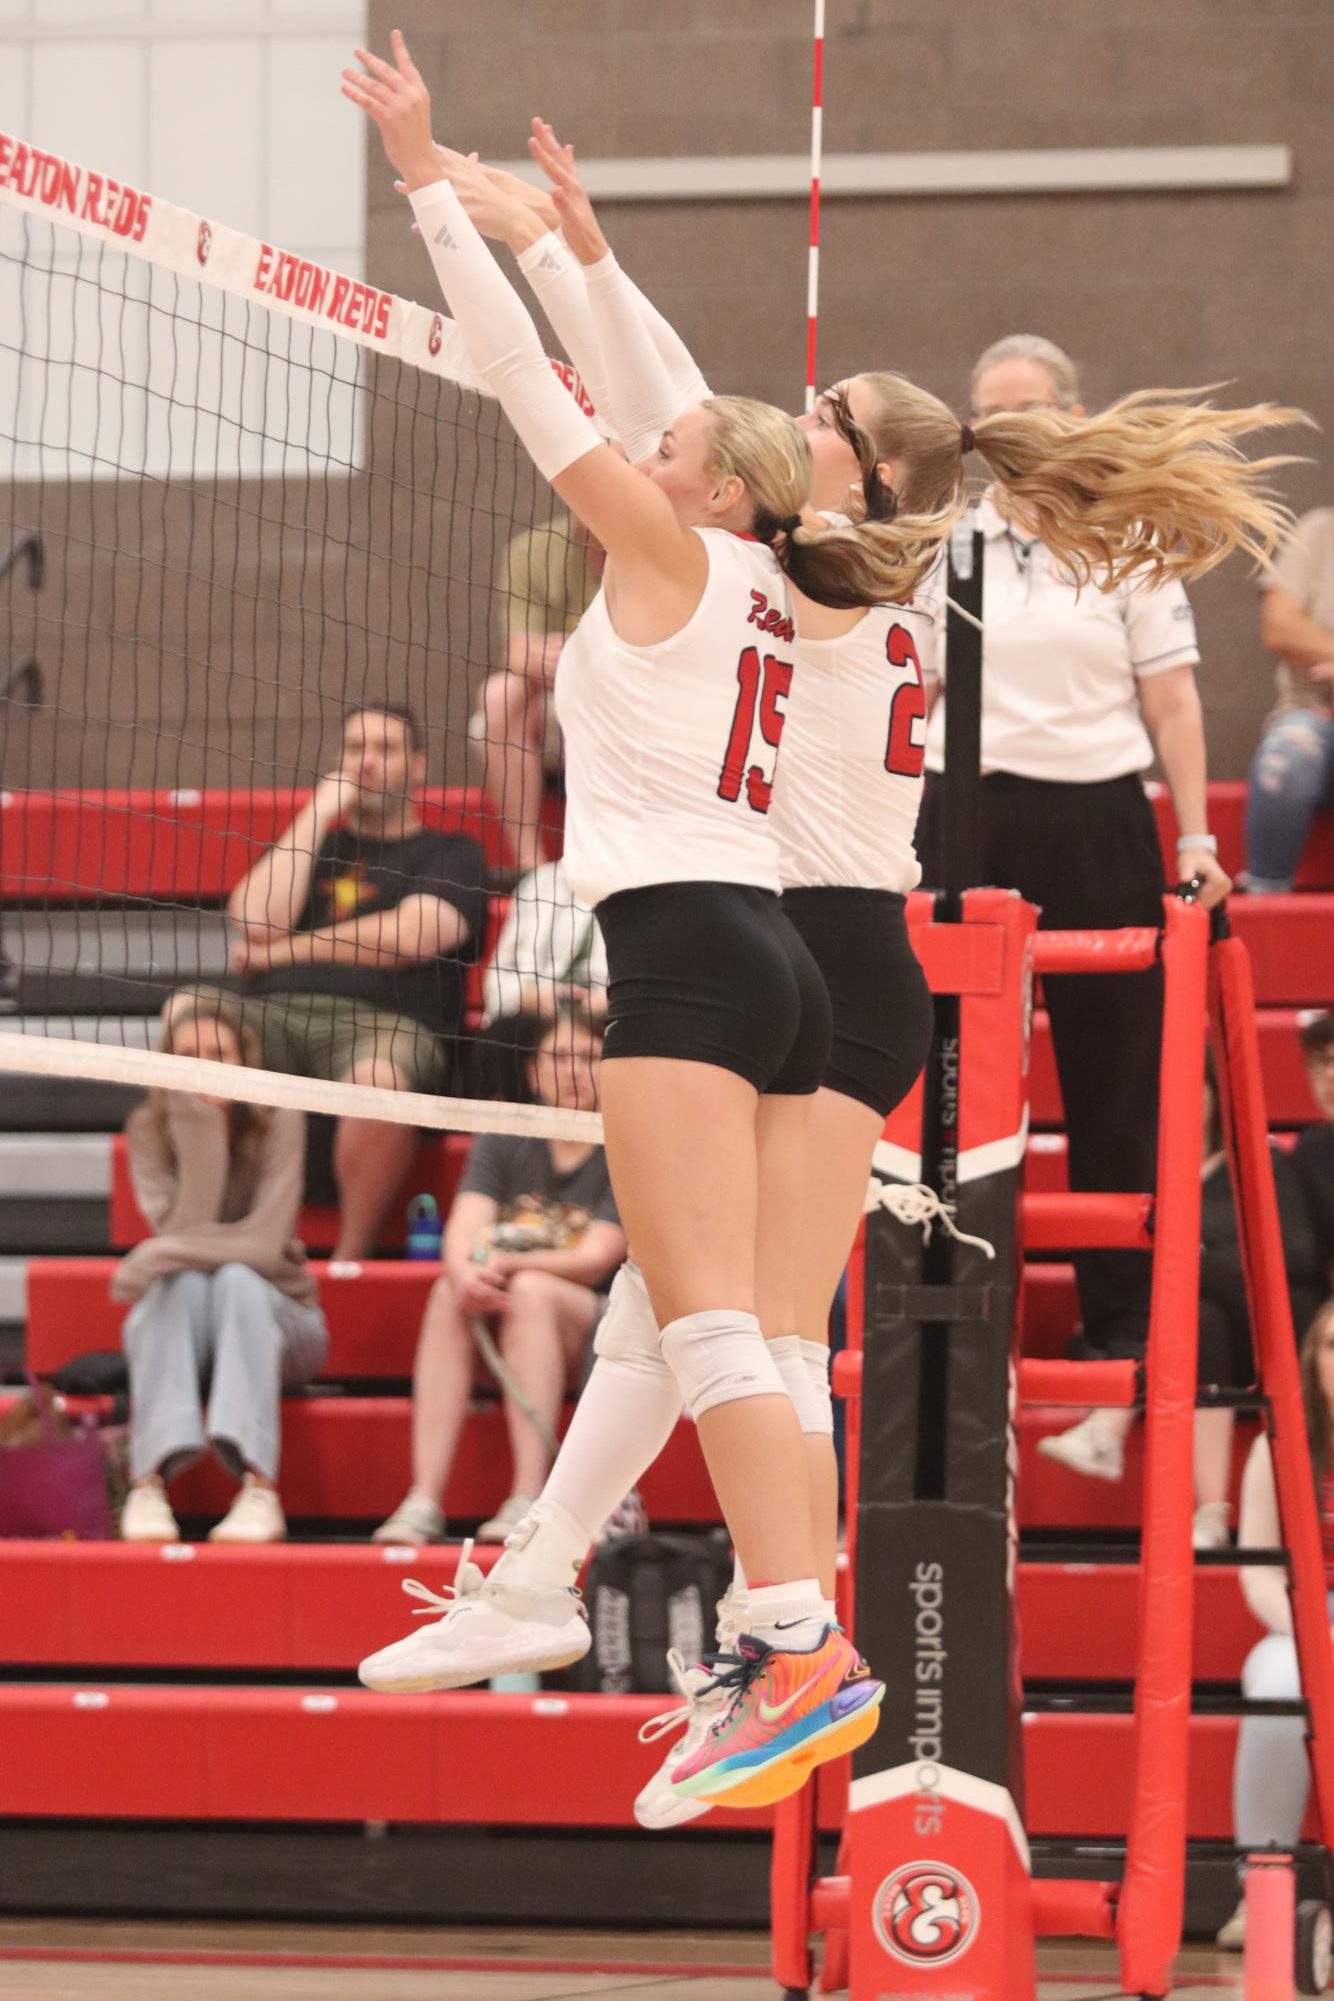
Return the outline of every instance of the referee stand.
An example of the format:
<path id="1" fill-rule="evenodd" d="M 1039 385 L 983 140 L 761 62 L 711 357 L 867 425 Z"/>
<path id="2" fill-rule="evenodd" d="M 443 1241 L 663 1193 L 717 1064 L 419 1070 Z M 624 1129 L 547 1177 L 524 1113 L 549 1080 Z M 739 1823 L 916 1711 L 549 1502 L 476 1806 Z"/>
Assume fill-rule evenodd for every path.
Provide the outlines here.
<path id="1" fill-rule="evenodd" d="M 777 1809 L 771 1875 L 773 1973 L 789 2001 L 812 1990 L 812 1933 L 825 1934 L 820 1990 L 872 2001 L 895 1994 L 965 2001 L 1035 2001 L 1035 1938 L 1066 1934 L 1117 1941 L 1125 1993 L 1166 1996 L 1184 1922 L 1193 1630 L 1193 1416 L 1196 1409 L 1202 1104 L 1206 1016 L 1210 1018 L 1263 1404 L 1268 1420 L 1291 1586 L 1321 1843 L 1334 1827 L 1334 1658 L 1329 1645 L 1323 1561 L 1267 1137 L 1248 954 L 1183 891 L 1165 898 L 1162 929 L 1039 933 L 1035 909 L 1010 892 L 978 888 L 982 536 L 965 533 L 951 547 L 945 890 L 909 901 L 912 936 L 935 996 L 936 1032 L 924 1078 L 886 1123 L 849 1285 L 849 1349 L 835 1364 L 835 1388 L 848 1399 L 849 1608 L 859 1645 L 887 1686 L 879 1731 L 854 1757 L 836 1876 L 816 1877 L 817 1787 L 809 1785 Z M 1025 1823 L 1023 1697 L 1015 1600 L 1019 1548 L 1015 1415 L 1020 1404 L 1143 1407 L 1145 1436 L 1131 1819 L 1121 1880 L 1033 1877 Z M 1165 975 L 1156 1194 L 1023 1195 L 1033 977 L 1139 972 L 1159 961 Z M 1023 1249 L 1150 1249 L 1154 1252 L 1147 1363 L 1024 1360 L 1018 1350 Z M 951 1222 L 930 1232 L 906 1223 L 905 1185 L 935 1189 Z"/>

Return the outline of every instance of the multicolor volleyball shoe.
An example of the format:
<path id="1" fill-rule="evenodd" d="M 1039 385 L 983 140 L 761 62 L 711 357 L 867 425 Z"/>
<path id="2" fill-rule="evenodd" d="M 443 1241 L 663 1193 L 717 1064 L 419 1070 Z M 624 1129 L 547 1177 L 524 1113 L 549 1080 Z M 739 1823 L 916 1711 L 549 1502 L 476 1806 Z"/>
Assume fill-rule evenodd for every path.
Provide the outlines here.
<path id="1" fill-rule="evenodd" d="M 671 1785 L 676 1795 L 734 1807 L 758 1807 L 771 1804 L 798 1790 L 815 1767 L 850 1751 L 869 1739 L 877 1726 L 884 1690 L 840 1629 L 830 1625 L 815 1648 L 804 1651 L 780 1650 L 749 1635 L 741 1637 L 734 1661 L 717 1664 L 714 1684 L 734 1689 L 728 1709 L 711 1727 L 697 1751 L 672 1768 Z"/>

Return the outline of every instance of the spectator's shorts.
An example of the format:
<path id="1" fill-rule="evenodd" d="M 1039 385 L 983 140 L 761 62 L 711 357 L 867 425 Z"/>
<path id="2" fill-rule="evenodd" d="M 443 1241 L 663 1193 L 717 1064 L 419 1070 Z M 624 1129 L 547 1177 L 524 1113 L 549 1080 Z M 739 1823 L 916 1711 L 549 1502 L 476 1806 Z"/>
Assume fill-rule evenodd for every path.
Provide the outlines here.
<path id="1" fill-rule="evenodd" d="M 868 1106 L 883 1118 L 907 1096 L 926 1062 L 932 1033 L 933 1011 L 928 985 L 908 938 L 904 897 L 894 892 L 841 887 L 787 889 L 781 906 L 807 946 L 828 988 L 833 1014 L 833 1044 L 823 1087 Z"/>
<path id="2" fill-rule="evenodd" d="M 606 945 L 609 977 L 602 1060 L 649 1056 L 707 1063 L 734 1072 L 761 1091 L 806 1096 L 821 1087 L 830 1049 L 830 1003 L 817 967 L 771 892 L 732 884 L 690 881 L 621 891 L 605 899 L 596 909 Z"/>
<path id="3" fill-rule="evenodd" d="M 202 985 L 179 989 L 172 1005 L 188 1004 L 194 1013 L 214 1013 L 238 1028 L 243 1022 L 260 1041 L 263 1067 L 283 1073 L 335 1080 L 347 1077 L 355 1064 L 373 1059 L 392 1062 L 408 1090 L 442 1092 L 448 1079 L 448 1057 L 442 1038 L 410 1017 L 372 1008 L 363 1001 L 332 995 L 289 993 L 252 997 L 214 986 Z"/>

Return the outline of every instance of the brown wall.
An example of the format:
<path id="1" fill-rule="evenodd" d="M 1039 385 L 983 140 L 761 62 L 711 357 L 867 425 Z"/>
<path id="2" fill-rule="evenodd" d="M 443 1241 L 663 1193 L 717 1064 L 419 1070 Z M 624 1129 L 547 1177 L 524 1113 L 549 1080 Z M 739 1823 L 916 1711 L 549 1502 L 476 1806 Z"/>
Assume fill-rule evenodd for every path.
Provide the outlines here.
<path id="1" fill-rule="evenodd" d="M 827 201 L 822 266 L 821 374 L 828 380 L 863 366 L 895 366 L 962 407 L 971 358 L 990 340 L 1017 329 L 1046 333 L 1081 361 L 1090 403 L 1145 385 L 1228 382 L 1230 397 L 1295 401 L 1334 431 L 1334 391 L 1328 346 L 1334 311 L 1334 7 L 1322 0 L 966 0 L 924 6 L 903 0 L 829 0 L 825 143 L 836 151 L 1287 142 L 1295 154 L 1293 186 L 1273 193 Z M 485 8 L 443 10 L 435 0 L 372 0 L 371 25 L 378 46 L 399 23 L 437 97 L 440 135 L 494 157 L 519 154 L 530 113 L 548 116 L 589 155 L 802 151 L 807 143 L 810 0 L 490 0 Z M 802 381 L 806 222 L 802 203 L 618 204 L 606 214 L 621 256 L 687 336 L 715 384 L 795 404 Z M 1215 774 L 1242 775 L 1270 693 L 1271 673 L 1257 642 L 1252 587 L 1237 562 L 1194 590 L 1204 654 L 1202 680 Z M 426 300 L 434 284 L 419 245 L 407 232 L 376 143 L 368 167 L 370 276 Z M 1283 488 L 1298 511 L 1332 499 L 1324 437 L 1298 441 L 1319 463 L 1285 474 Z"/>
<path id="2" fill-rule="evenodd" d="M 826 139 L 834 151 L 1245 141 L 1288 142 L 1296 155 L 1292 188 L 1255 194 L 831 201 L 826 206 L 820 362 L 826 380 L 866 365 L 894 365 L 960 404 L 972 355 L 998 334 L 1024 328 L 1052 336 L 1083 362 L 1090 402 L 1145 384 L 1230 381 L 1232 395 L 1297 401 L 1334 429 L 1326 346 L 1334 319 L 1334 8 L 1325 0 L 1017 0 L 908 6 L 905 0 L 829 0 Z M 36 632 L 51 705 L 33 720 L 11 712 L 0 736 L 0 783 L 282 783 L 306 779 L 331 756 L 343 707 L 368 691 L 408 695 L 425 714 L 434 777 L 468 772 L 466 718 L 497 643 L 489 585 L 506 535 L 545 504 L 496 411 L 389 364 L 373 365 L 369 473 L 323 482 L 59 485 L 0 491 L 0 541 L 10 521 L 45 527 L 50 575 Z M 433 0 L 373 0 L 373 41 L 401 21 L 436 95 L 440 133 L 495 157 L 519 154 L 530 112 L 549 114 L 589 154 L 802 151 L 807 135 L 810 0 L 489 0 L 485 8 L 444 8 Z M 805 212 L 797 202 L 615 205 L 607 216 L 623 258 L 681 327 L 715 383 L 795 404 L 804 353 Z M 1270 687 L 1247 576 L 1236 563 L 1196 590 L 1214 772 L 1243 773 Z M 368 149 L 368 276 L 434 304 L 433 281 L 376 144 Z M 31 600 L 13 583 L 0 588 L 0 651 L 6 662 L 33 642 Z M 1283 483 L 1298 510 L 1332 498 L 1323 463 L 1293 470 Z"/>

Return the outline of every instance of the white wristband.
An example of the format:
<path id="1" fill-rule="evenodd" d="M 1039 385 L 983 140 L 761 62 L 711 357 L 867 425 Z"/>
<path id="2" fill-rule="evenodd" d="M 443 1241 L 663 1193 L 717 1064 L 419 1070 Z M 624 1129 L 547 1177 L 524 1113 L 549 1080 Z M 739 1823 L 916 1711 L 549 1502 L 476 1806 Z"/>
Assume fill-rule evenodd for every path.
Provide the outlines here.
<path id="1" fill-rule="evenodd" d="M 1176 841 L 1176 850 L 1178 854 L 1187 851 L 1202 851 L 1216 855 L 1218 850 L 1218 842 L 1215 836 L 1207 834 L 1183 835 Z"/>

